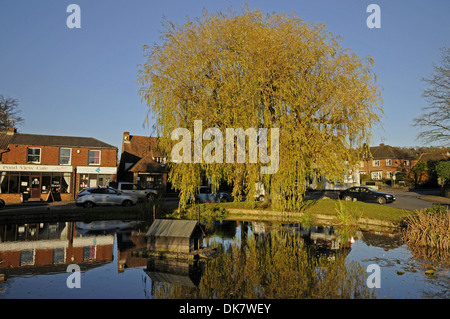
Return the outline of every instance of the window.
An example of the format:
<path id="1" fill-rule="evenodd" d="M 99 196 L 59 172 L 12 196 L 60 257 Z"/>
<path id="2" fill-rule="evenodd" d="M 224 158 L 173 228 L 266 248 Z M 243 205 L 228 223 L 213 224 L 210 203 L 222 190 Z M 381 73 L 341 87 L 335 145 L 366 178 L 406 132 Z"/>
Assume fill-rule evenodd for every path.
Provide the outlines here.
<path id="1" fill-rule="evenodd" d="M 41 153 L 41 149 L 39 148 L 27 148 L 27 163 L 35 163 L 39 164 L 40 163 Z"/>
<path id="2" fill-rule="evenodd" d="M 382 178 L 382 171 L 374 171 L 376 172 L 371 172 L 371 176 L 372 180 L 381 180 Z"/>
<path id="3" fill-rule="evenodd" d="M 69 148 L 60 148 L 59 155 L 59 165 L 70 165 L 71 163 L 71 149 Z"/>
<path id="4" fill-rule="evenodd" d="M 108 182 L 112 181 L 112 175 L 91 174 L 80 174 L 80 180 L 79 189 L 81 190 L 85 188 L 92 187 L 102 186 L 106 186 Z"/>
<path id="5" fill-rule="evenodd" d="M 65 262 L 65 249 L 63 248 L 55 248 L 53 251 L 53 263 L 56 264 L 61 264 Z"/>
<path id="6" fill-rule="evenodd" d="M 380 161 L 378 160 L 373 160 L 373 166 L 375 167 L 379 167 L 380 165 Z"/>
<path id="7" fill-rule="evenodd" d="M 392 160 L 390 159 L 386 159 L 386 166 L 391 166 L 392 164 Z"/>
<path id="8" fill-rule="evenodd" d="M 93 151 L 89 150 L 88 157 L 88 164 L 91 165 L 100 165 L 100 151 Z"/>
<path id="9" fill-rule="evenodd" d="M 83 248 L 83 260 L 91 260 L 95 259 L 96 251 L 96 246 L 86 246 L 84 247 Z"/>
<path id="10" fill-rule="evenodd" d="M 22 189 L 19 184 L 21 180 L 19 176 L 19 172 L 2 172 L 0 176 L 0 193 L 18 193 Z"/>
<path id="11" fill-rule="evenodd" d="M 404 166 L 409 166 L 409 160 L 404 160 L 403 163 Z"/>
<path id="12" fill-rule="evenodd" d="M 390 171 L 386 172 L 386 178 L 388 179 L 392 179 L 393 174 L 391 173 L 393 172 L 388 172 Z"/>
<path id="13" fill-rule="evenodd" d="M 34 265 L 34 249 L 30 249 L 32 250 L 24 250 L 20 251 L 20 266 L 30 265 Z"/>

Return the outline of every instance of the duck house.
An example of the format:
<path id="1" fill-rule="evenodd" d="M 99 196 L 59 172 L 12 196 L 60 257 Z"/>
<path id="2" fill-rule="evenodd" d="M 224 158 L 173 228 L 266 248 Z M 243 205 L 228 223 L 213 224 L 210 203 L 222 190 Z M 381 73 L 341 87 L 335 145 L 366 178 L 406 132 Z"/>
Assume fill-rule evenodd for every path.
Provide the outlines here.
<path id="1" fill-rule="evenodd" d="M 150 227 L 146 235 L 147 237 L 147 249 L 153 251 L 162 251 L 186 253 L 201 249 L 203 240 L 203 232 L 198 222 L 194 220 L 180 220 L 156 219 Z"/>

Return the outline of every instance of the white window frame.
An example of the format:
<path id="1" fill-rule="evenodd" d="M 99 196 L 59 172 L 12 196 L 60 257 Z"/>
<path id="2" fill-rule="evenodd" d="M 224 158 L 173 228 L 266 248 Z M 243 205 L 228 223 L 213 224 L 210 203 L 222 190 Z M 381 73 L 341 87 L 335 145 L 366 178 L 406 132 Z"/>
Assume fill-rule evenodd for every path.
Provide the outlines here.
<path id="1" fill-rule="evenodd" d="M 405 166 L 409 166 L 409 162 L 410 164 L 409 160 L 403 160 L 403 165 Z"/>
<path id="2" fill-rule="evenodd" d="M 386 159 L 386 166 L 392 166 L 392 159 Z"/>
<path id="3" fill-rule="evenodd" d="M 373 160 L 372 163 L 373 167 L 379 167 L 380 165 L 380 160 Z"/>
<path id="4" fill-rule="evenodd" d="M 59 165 L 71 165 L 71 163 L 72 149 L 70 148 L 62 148 L 62 146 L 59 150 L 59 162 L 58 160 Z M 63 150 L 68 150 L 70 151 L 69 160 L 68 164 L 62 164 L 61 161 L 61 150 L 65 149 Z"/>
<path id="5" fill-rule="evenodd" d="M 42 149 L 37 147 L 27 147 L 27 163 L 41 164 L 39 163 L 41 163 Z M 39 151 L 39 161 L 31 161 L 29 160 L 29 156 L 38 156 L 36 155 L 29 155 L 28 151 L 32 149 L 38 149 Z"/>
<path id="6" fill-rule="evenodd" d="M 94 166 L 101 165 L 101 151 L 99 150 L 89 150 L 88 153 L 88 165 L 92 165 Z M 90 163 L 89 160 L 90 156 L 89 155 L 90 152 L 99 152 L 99 161 L 98 165 L 97 163 Z"/>
<path id="7" fill-rule="evenodd" d="M 380 171 L 372 171 L 371 174 L 371 179 L 374 180 L 382 180 L 383 177 L 382 174 L 384 172 Z"/>

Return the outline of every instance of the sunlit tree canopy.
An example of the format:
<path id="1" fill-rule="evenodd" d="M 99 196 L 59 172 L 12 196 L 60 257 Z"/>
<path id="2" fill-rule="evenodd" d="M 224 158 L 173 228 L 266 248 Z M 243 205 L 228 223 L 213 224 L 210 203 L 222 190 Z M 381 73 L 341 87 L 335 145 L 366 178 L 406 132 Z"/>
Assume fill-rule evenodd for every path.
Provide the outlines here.
<path id="1" fill-rule="evenodd" d="M 217 128 L 222 132 L 224 145 L 226 128 L 279 129 L 279 168 L 274 174 L 261 174 L 261 167 L 268 166 L 259 159 L 256 163 L 221 162 L 205 163 L 170 163 L 169 179 L 174 187 L 180 190 L 181 206 L 197 191 L 203 176 L 209 178 L 214 189 L 224 180 L 232 185 L 235 198 L 248 193 L 247 199 L 252 200 L 256 181 L 263 182 L 272 199 L 272 203 L 286 207 L 297 201 L 295 195 L 287 202 L 285 194 L 301 193 L 305 191 L 305 180 L 314 175 L 342 178 L 345 165 L 359 160 L 357 149 L 370 142 L 372 128 L 381 115 L 380 90 L 376 83 L 376 77 L 372 70 L 373 60 L 369 57 L 363 60 L 349 50 L 340 47 L 340 38 L 331 34 L 324 26 L 307 23 L 293 14 L 266 14 L 246 7 L 239 12 L 231 10 L 215 13 L 204 11 L 202 16 L 194 20 L 188 20 L 181 26 L 165 20 L 160 44 L 144 47 L 146 61 L 139 70 L 138 82 L 141 97 L 149 107 L 149 115 L 154 116 L 156 132 L 160 138 L 160 146 L 170 161 L 172 148 L 180 141 L 171 138 L 175 128 L 187 128 L 191 133 L 191 159 L 194 152 L 194 120 L 201 120 L 203 132 L 208 128 Z M 203 137 L 203 149 L 213 141 Z M 267 146 L 272 140 L 269 132 Z M 248 157 L 251 151 L 246 143 Z M 218 148 L 210 153 L 217 155 Z"/>

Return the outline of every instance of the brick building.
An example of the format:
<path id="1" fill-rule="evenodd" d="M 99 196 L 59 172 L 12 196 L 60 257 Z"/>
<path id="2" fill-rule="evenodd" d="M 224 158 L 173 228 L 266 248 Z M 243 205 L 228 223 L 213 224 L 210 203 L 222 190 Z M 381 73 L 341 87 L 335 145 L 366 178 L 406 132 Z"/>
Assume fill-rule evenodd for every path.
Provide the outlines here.
<path id="1" fill-rule="evenodd" d="M 35 200 L 47 200 L 50 194 L 58 196 L 63 200 L 74 199 L 77 193 L 86 187 L 105 186 L 107 182 L 113 180 L 117 173 L 117 147 L 108 144 L 91 137 L 80 137 L 26 134 L 18 133 L 11 129 L 6 132 L 0 132 L 0 197 L 7 202 L 18 202 L 22 200 L 22 196 Z"/>
<path id="2" fill-rule="evenodd" d="M 163 193 L 167 192 L 167 178 L 168 174 L 166 166 L 166 158 L 159 152 L 157 147 L 158 139 L 155 137 L 140 136 L 132 135 L 128 132 L 123 132 L 122 151 L 118 171 L 118 181 L 135 182 L 145 188 L 156 189 Z"/>
<path id="3" fill-rule="evenodd" d="M 369 175 L 369 178 L 373 180 L 383 180 L 381 179 L 391 180 L 394 174 L 402 172 L 409 173 L 417 162 L 417 158 L 410 154 L 398 148 L 381 143 L 380 146 L 370 147 L 370 154 L 366 160 L 360 164 L 360 175 Z"/>

